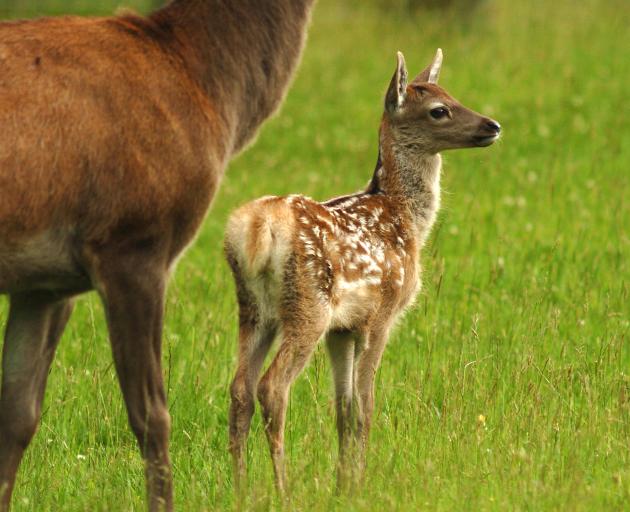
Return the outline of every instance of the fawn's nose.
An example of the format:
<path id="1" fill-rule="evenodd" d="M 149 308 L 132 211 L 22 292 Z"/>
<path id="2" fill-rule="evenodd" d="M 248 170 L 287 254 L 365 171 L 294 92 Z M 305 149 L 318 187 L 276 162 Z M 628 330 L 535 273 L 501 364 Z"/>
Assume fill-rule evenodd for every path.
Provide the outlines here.
<path id="1" fill-rule="evenodd" d="M 501 130 L 501 127 L 499 123 L 495 121 L 490 119 L 490 120 L 486 121 L 485 126 L 488 131 L 493 132 L 497 134 L 499 134 Z"/>

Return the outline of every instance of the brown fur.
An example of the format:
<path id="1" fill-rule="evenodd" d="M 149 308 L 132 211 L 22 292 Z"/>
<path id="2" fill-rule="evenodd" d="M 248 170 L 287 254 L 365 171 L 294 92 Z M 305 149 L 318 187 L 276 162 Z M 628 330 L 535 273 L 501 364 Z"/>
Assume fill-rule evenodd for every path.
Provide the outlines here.
<path id="1" fill-rule="evenodd" d="M 402 54 L 388 92 L 380 130 L 379 157 L 372 181 L 365 191 L 319 203 L 303 196 L 266 197 L 244 205 L 231 216 L 226 233 L 226 254 L 236 282 L 240 312 L 239 363 L 231 389 L 230 446 L 239 488 L 245 476 L 244 450 L 251 420 L 255 388 L 262 407 L 278 490 L 285 490 L 283 452 L 285 415 L 290 385 L 307 363 L 320 338 L 324 335 L 332 362 L 336 393 L 340 460 L 337 485 L 342 490 L 361 474 L 374 401 L 374 380 L 392 325 L 415 297 L 420 286 L 419 252 L 429 233 L 439 207 L 439 179 L 441 164 L 439 151 L 452 148 L 488 145 L 498 138 L 499 124 L 463 107 L 436 84 L 427 82 L 438 74 L 442 56 L 439 50 L 435 61 L 408 86 Z M 282 337 L 278 353 L 258 384 L 259 373 L 274 336 Z M 449 119 L 433 119 L 431 112 L 436 106 L 449 109 Z"/>
<path id="2" fill-rule="evenodd" d="M 258 126 L 278 107 L 300 55 L 312 0 L 176 0 L 146 18 L 134 15 L 106 18 L 62 17 L 0 24 L 0 292 L 11 295 L 11 307 L 4 347 L 2 393 L 0 399 L 0 510 L 7 510 L 17 468 L 38 422 L 48 366 L 69 312 L 71 296 L 95 288 L 102 297 L 106 311 L 116 365 L 133 428 L 146 461 L 150 509 L 173 508 L 168 445 L 169 422 L 161 376 L 160 355 L 163 297 L 168 275 L 176 259 L 193 238 L 218 187 L 227 162 L 252 139 Z"/>

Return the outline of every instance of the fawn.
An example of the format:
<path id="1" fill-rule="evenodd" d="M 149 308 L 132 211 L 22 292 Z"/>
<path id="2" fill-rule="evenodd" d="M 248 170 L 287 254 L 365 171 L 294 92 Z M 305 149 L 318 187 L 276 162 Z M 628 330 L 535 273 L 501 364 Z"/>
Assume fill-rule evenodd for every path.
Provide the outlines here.
<path id="1" fill-rule="evenodd" d="M 3 352 L 2 385 L 0 400 L 0 512 L 8 509 L 18 467 L 39 423 L 48 373 L 58 342 L 72 312 L 74 296 L 95 289 L 104 303 L 115 365 L 132 429 L 145 462 L 149 509 L 173 510 L 172 481 L 168 446 L 170 423 L 161 368 L 161 350 L 165 289 L 179 256 L 193 240 L 215 194 L 230 158 L 251 141 L 261 123 L 279 106 L 300 58 L 313 0 L 175 0 L 145 17 L 131 14 L 99 18 L 64 17 L 0 23 L 0 293 L 11 296 Z"/>
<path id="2" fill-rule="evenodd" d="M 285 488 L 283 457 L 285 417 L 290 386 L 306 364 L 321 337 L 325 337 L 333 371 L 339 444 L 338 488 L 346 486 L 347 477 L 361 474 L 374 403 L 374 379 L 391 329 L 395 321 L 412 302 L 420 289 L 419 253 L 433 225 L 440 202 L 441 150 L 488 146 L 498 139 L 501 127 L 496 121 L 467 109 L 437 85 L 443 55 L 439 48 L 432 63 L 409 84 L 403 55 L 398 52 L 397 67 L 385 96 L 385 108 L 380 127 L 378 162 L 370 184 L 364 191 L 320 203 L 303 196 L 265 197 L 246 204 L 233 213 L 228 222 L 224 249 L 236 283 L 239 312 L 239 338 L 238 367 L 231 387 L 230 446 L 238 489 L 246 473 L 244 451 L 254 407 L 254 390 L 261 404 L 274 469 L 276 485 L 281 494 Z M 278 352 L 259 383 L 258 376 L 275 336 L 281 336 Z M 349 468 L 351 447 L 357 447 L 359 464 Z"/>

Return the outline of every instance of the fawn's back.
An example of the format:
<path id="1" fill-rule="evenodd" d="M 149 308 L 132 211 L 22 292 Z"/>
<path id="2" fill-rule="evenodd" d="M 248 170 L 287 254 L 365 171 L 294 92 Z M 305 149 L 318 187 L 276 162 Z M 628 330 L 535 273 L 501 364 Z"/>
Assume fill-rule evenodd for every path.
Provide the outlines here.
<path id="1" fill-rule="evenodd" d="M 406 306 L 414 296 L 418 286 L 417 240 L 410 232 L 409 214 L 384 194 L 366 192 L 321 204 L 305 196 L 271 197 L 259 199 L 237 210 L 229 220 L 226 236 L 226 251 L 230 260 L 235 263 L 241 284 L 250 288 L 269 321 L 278 321 L 295 309 L 289 304 L 293 299 L 320 309 L 328 317 L 331 329 L 355 329 L 368 321 L 374 311 L 384 306 L 397 310 Z"/>

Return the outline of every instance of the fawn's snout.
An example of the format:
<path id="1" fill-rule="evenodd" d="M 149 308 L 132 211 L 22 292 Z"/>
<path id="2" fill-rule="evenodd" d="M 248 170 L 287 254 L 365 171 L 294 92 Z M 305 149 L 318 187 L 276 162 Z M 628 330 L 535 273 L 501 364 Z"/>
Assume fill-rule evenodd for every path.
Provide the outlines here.
<path id="1" fill-rule="evenodd" d="M 500 136 L 501 128 L 500 124 L 496 121 L 492 119 L 488 118 L 484 118 L 481 123 L 478 134 L 474 136 L 474 140 L 476 145 L 482 147 L 488 146 L 494 143 Z"/>

